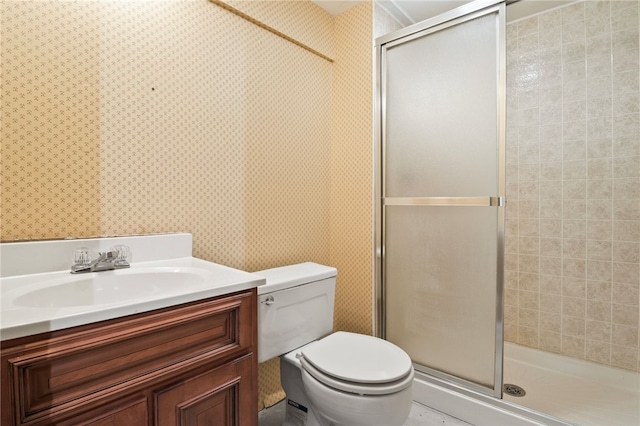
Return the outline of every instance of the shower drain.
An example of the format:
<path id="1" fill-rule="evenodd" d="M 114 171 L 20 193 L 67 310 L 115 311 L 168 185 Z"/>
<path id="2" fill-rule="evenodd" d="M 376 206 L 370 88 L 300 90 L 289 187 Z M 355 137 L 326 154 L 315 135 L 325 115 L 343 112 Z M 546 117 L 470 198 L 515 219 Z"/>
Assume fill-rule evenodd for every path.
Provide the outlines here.
<path id="1" fill-rule="evenodd" d="M 508 395 L 516 397 L 522 397 L 526 395 L 526 391 L 521 387 L 514 384 L 504 384 L 503 387 L 503 391 Z"/>

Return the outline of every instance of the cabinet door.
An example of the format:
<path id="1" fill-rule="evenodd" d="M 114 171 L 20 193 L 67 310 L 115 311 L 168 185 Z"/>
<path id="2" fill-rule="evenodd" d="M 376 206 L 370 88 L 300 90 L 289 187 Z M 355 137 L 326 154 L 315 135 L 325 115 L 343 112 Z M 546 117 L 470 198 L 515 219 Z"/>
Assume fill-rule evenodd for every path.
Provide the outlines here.
<path id="1" fill-rule="evenodd" d="M 30 424 L 39 425 L 76 426 L 145 426 L 149 424 L 148 401 L 147 395 L 137 394 L 103 405 L 97 404 L 87 411 L 77 413 L 70 417 L 64 420 L 60 420 L 60 416 L 46 416 L 39 421 Z"/>
<path id="2" fill-rule="evenodd" d="M 257 426 L 257 410 L 256 399 L 253 394 L 256 391 L 252 385 L 253 370 L 255 364 L 252 353 L 244 357 L 223 366 L 192 376 L 185 375 L 182 380 L 160 390 L 154 392 L 156 425 L 161 426 L 203 426 L 207 425 L 226 426 Z"/>
<path id="3" fill-rule="evenodd" d="M 120 408 L 109 413 L 97 416 L 94 418 L 82 423 L 88 426 L 110 426 L 133 425 L 138 425 L 142 426 L 148 424 L 147 405 L 146 398 L 135 402 L 123 408 Z"/>
<path id="4" fill-rule="evenodd" d="M 149 380 L 163 380 L 184 367 L 214 363 L 221 364 L 228 358 L 242 356 L 255 348 L 255 291 L 183 305 L 79 327 L 19 340 L 17 344 L 2 342 L 0 387 L 1 393 L 1 424 L 27 424 L 56 416 L 67 416 L 70 410 L 84 410 L 84 406 L 95 406 L 119 396 L 146 387 Z"/>

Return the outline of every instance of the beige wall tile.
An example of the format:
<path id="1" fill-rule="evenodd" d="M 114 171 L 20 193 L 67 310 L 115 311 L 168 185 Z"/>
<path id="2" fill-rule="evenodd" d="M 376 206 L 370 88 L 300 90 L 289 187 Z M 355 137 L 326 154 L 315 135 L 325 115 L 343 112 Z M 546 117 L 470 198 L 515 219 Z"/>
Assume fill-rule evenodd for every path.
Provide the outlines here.
<path id="1" fill-rule="evenodd" d="M 613 222 L 610 220 L 587 220 L 587 240 L 611 240 L 613 235 Z"/>
<path id="2" fill-rule="evenodd" d="M 504 305 L 509 306 L 517 308 L 518 304 L 518 295 L 519 293 L 517 289 L 505 289 L 504 294 Z M 516 308 L 515 313 L 517 316 L 517 310 Z"/>
<path id="3" fill-rule="evenodd" d="M 538 272 L 540 259 L 538 256 L 526 255 L 520 255 L 518 258 L 519 271 L 523 272 L 534 273 Z"/>
<path id="4" fill-rule="evenodd" d="M 587 240 L 587 259 L 592 260 L 597 260 L 610 261 L 612 254 L 612 244 L 610 241 L 596 240 Z"/>
<path id="5" fill-rule="evenodd" d="M 563 296 L 573 297 L 580 298 L 585 298 L 586 294 L 586 282 L 584 279 L 578 278 L 563 277 L 562 287 L 563 291 Z"/>
<path id="6" fill-rule="evenodd" d="M 562 278 L 557 275 L 540 275 L 540 288 L 542 293 L 557 295 L 561 294 L 562 288 Z"/>
<path id="7" fill-rule="evenodd" d="M 539 309 L 539 293 L 537 292 L 520 290 L 518 293 L 518 306 L 522 309 L 520 312 L 524 310 L 538 313 L 537 312 Z M 533 327 L 533 325 L 525 321 L 520 316 L 520 323 L 523 325 Z M 537 317 L 536 322 L 535 327 L 537 327 Z"/>
<path id="8" fill-rule="evenodd" d="M 586 241 L 583 239 L 563 239 L 562 253 L 563 257 L 567 258 L 580 259 L 586 259 Z"/>
<path id="9" fill-rule="evenodd" d="M 587 280 L 587 299 L 596 301 L 601 302 L 610 302 L 611 298 L 611 291 L 612 285 L 610 281 L 595 281 Z"/>
<path id="10" fill-rule="evenodd" d="M 612 322 L 615 324 L 638 328 L 639 326 L 640 317 L 638 307 L 637 305 L 615 304 L 615 302 L 612 306 Z"/>
<path id="11" fill-rule="evenodd" d="M 622 304 L 636 306 L 640 303 L 640 286 L 633 284 L 625 284 L 613 282 L 612 285 L 612 302 L 618 304 Z"/>
<path id="12" fill-rule="evenodd" d="M 536 309 L 526 309 L 520 308 L 518 311 L 518 322 L 519 328 L 524 327 L 532 329 L 538 329 L 539 313 Z M 521 296 L 522 292 L 519 293 Z"/>
<path id="13" fill-rule="evenodd" d="M 544 312 L 540 312 L 540 330 L 544 330 L 548 332 L 560 333 L 562 330 L 562 319 L 561 315 L 552 313 Z"/>
<path id="14" fill-rule="evenodd" d="M 607 342 L 596 341 L 590 340 L 586 340 L 586 358 L 587 360 L 603 364 L 610 364 L 611 360 L 611 345 Z"/>
<path id="15" fill-rule="evenodd" d="M 590 320 L 586 320 L 586 334 L 587 342 L 592 341 L 596 341 L 600 342 L 605 343 L 609 346 L 611 339 L 611 325 L 609 322 Z"/>
<path id="16" fill-rule="evenodd" d="M 584 319 L 586 316 L 586 300 L 583 298 L 564 296 L 562 298 L 562 305 L 563 323 L 565 318 L 566 317 L 571 317 Z"/>
<path id="17" fill-rule="evenodd" d="M 617 345 L 628 347 L 635 348 L 638 346 L 638 327 L 632 327 L 616 324 L 612 324 L 612 344 Z"/>
<path id="18" fill-rule="evenodd" d="M 565 257 L 562 262 L 562 276 L 567 277 L 583 279 L 586 277 L 586 261 L 584 260 L 567 258 Z"/>
<path id="19" fill-rule="evenodd" d="M 613 262 L 613 276 L 612 278 L 614 282 L 633 284 L 637 286 L 640 282 L 640 264 L 636 263 L 625 263 Z"/>
<path id="20" fill-rule="evenodd" d="M 530 292 L 536 292 L 537 295 L 539 288 L 539 275 L 535 274 L 525 273 L 524 272 L 519 274 L 518 285 L 519 290 L 522 290 Z"/>
<path id="21" fill-rule="evenodd" d="M 611 365 L 618 367 L 629 369 L 633 370 L 637 368 L 638 360 L 638 348 L 633 348 L 615 345 L 612 345 L 611 350 Z"/>
<path id="22" fill-rule="evenodd" d="M 603 302 L 592 300 L 587 300 L 587 311 L 586 316 L 588 319 L 602 321 L 606 322 L 611 320 L 612 306 L 610 302 Z"/>
<path id="23" fill-rule="evenodd" d="M 629 241 L 640 242 L 640 220 L 631 220 L 627 221 L 615 221 L 613 225 L 613 239 L 617 241 Z"/>
<path id="24" fill-rule="evenodd" d="M 541 312 L 556 314 L 560 314 L 562 305 L 561 302 L 561 298 L 554 294 L 542 293 L 540 295 L 540 308 Z M 554 331 L 559 331 L 558 329 Z"/>
<path id="25" fill-rule="evenodd" d="M 609 200 L 613 198 L 613 179 L 588 179 L 587 182 L 587 198 L 592 199 L 602 199 Z M 610 152 L 610 146 L 609 149 Z"/>
<path id="26" fill-rule="evenodd" d="M 585 339 L 580 337 L 572 336 L 562 334 L 562 346 L 561 353 L 566 356 L 574 357 L 580 359 L 584 359 L 585 355 Z"/>
<path id="27" fill-rule="evenodd" d="M 597 282 L 607 281 L 610 282 L 612 275 L 612 264 L 610 261 L 592 260 L 587 261 L 587 280 Z"/>
<path id="28" fill-rule="evenodd" d="M 563 335 L 566 335 L 578 337 L 585 337 L 585 318 L 578 318 L 562 315 L 562 331 Z"/>
<path id="29" fill-rule="evenodd" d="M 518 287 L 518 273 L 517 271 L 505 270 L 504 279 L 505 288 L 508 289 L 517 289 Z"/>
<path id="30" fill-rule="evenodd" d="M 536 245 L 532 238 L 539 238 L 540 326 L 538 336 L 539 348 L 594 361 L 637 369 L 637 351 L 614 356 L 610 340 L 612 319 L 628 326 L 634 326 L 638 310 L 640 219 L 640 204 L 638 194 L 640 171 L 640 59 L 638 37 L 638 2 L 585 1 L 539 15 L 535 19 L 508 25 L 507 37 L 520 36 L 517 51 L 508 51 L 507 84 L 518 82 L 528 68 L 540 70 L 539 84 L 517 94 L 520 103 L 508 103 L 508 116 L 521 118 L 508 123 L 507 151 L 514 152 L 507 168 L 518 168 L 519 192 L 518 226 L 511 230 L 519 243 L 510 245 L 510 256 L 520 261 L 511 265 L 528 276 L 535 274 L 535 265 L 528 256 L 534 255 Z M 519 309 L 534 309 L 533 295 L 527 294 L 520 302 Z M 534 342 L 535 331 L 529 329 L 518 334 L 518 341 Z M 535 200 L 536 190 L 540 199 L 537 210 L 539 216 L 533 216 L 531 200 Z M 539 126 L 528 116 L 533 108 L 539 108 Z M 522 135 L 538 135 L 535 144 L 522 142 Z M 536 34 L 536 23 L 538 34 L 537 43 L 522 38 Z M 547 315 L 560 315 L 559 323 Z M 535 160 L 537 146 L 539 161 Z"/>
<path id="31" fill-rule="evenodd" d="M 613 246 L 613 261 L 620 262 L 631 263 L 635 264 L 640 263 L 640 243 L 632 242 L 614 241 Z"/>
<path id="32" fill-rule="evenodd" d="M 544 331 L 540 331 L 539 336 L 539 348 L 550 352 L 559 353 L 561 352 L 562 341 L 561 334 L 552 332 Z"/>
<path id="33" fill-rule="evenodd" d="M 537 328 L 532 328 L 524 326 L 518 326 L 518 334 L 517 341 L 518 343 L 526 346 L 537 347 L 539 343 L 539 332 Z"/>

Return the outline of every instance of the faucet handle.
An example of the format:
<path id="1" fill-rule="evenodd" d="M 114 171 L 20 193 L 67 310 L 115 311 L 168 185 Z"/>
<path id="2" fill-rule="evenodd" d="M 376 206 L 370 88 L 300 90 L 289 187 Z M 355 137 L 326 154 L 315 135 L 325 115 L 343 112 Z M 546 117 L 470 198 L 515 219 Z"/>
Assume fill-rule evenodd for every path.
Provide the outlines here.
<path id="1" fill-rule="evenodd" d="M 75 250 L 73 256 L 73 261 L 72 266 L 79 267 L 84 266 L 88 266 L 91 262 L 91 250 L 87 247 L 82 247 Z"/>
<path id="2" fill-rule="evenodd" d="M 88 271 L 92 268 L 92 263 L 96 261 L 100 257 L 100 253 L 95 250 L 91 249 L 87 247 L 81 247 L 75 250 L 74 250 L 71 268 L 71 273 L 84 272 Z"/>
<path id="3" fill-rule="evenodd" d="M 129 258 L 131 253 L 129 247 L 125 245 L 117 245 L 113 247 L 109 250 L 115 252 L 116 257 L 115 262 L 116 266 L 124 267 L 129 266 Z"/>

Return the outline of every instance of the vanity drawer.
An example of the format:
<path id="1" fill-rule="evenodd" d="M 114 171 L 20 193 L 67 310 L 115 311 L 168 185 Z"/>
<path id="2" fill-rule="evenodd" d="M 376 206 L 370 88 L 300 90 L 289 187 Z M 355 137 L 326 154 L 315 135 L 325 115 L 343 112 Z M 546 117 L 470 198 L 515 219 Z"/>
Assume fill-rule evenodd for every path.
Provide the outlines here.
<path id="1" fill-rule="evenodd" d="M 145 386 L 190 365 L 216 365 L 253 350 L 254 333 L 252 328 L 255 299 L 252 292 L 244 292 L 222 298 L 175 307 L 62 331 L 54 337 L 36 341 L 3 351 L 3 368 L 7 368 L 15 400 L 13 406 L 19 423 L 28 423 L 90 403 L 95 403 L 97 398 L 106 398 L 117 393 Z"/>

